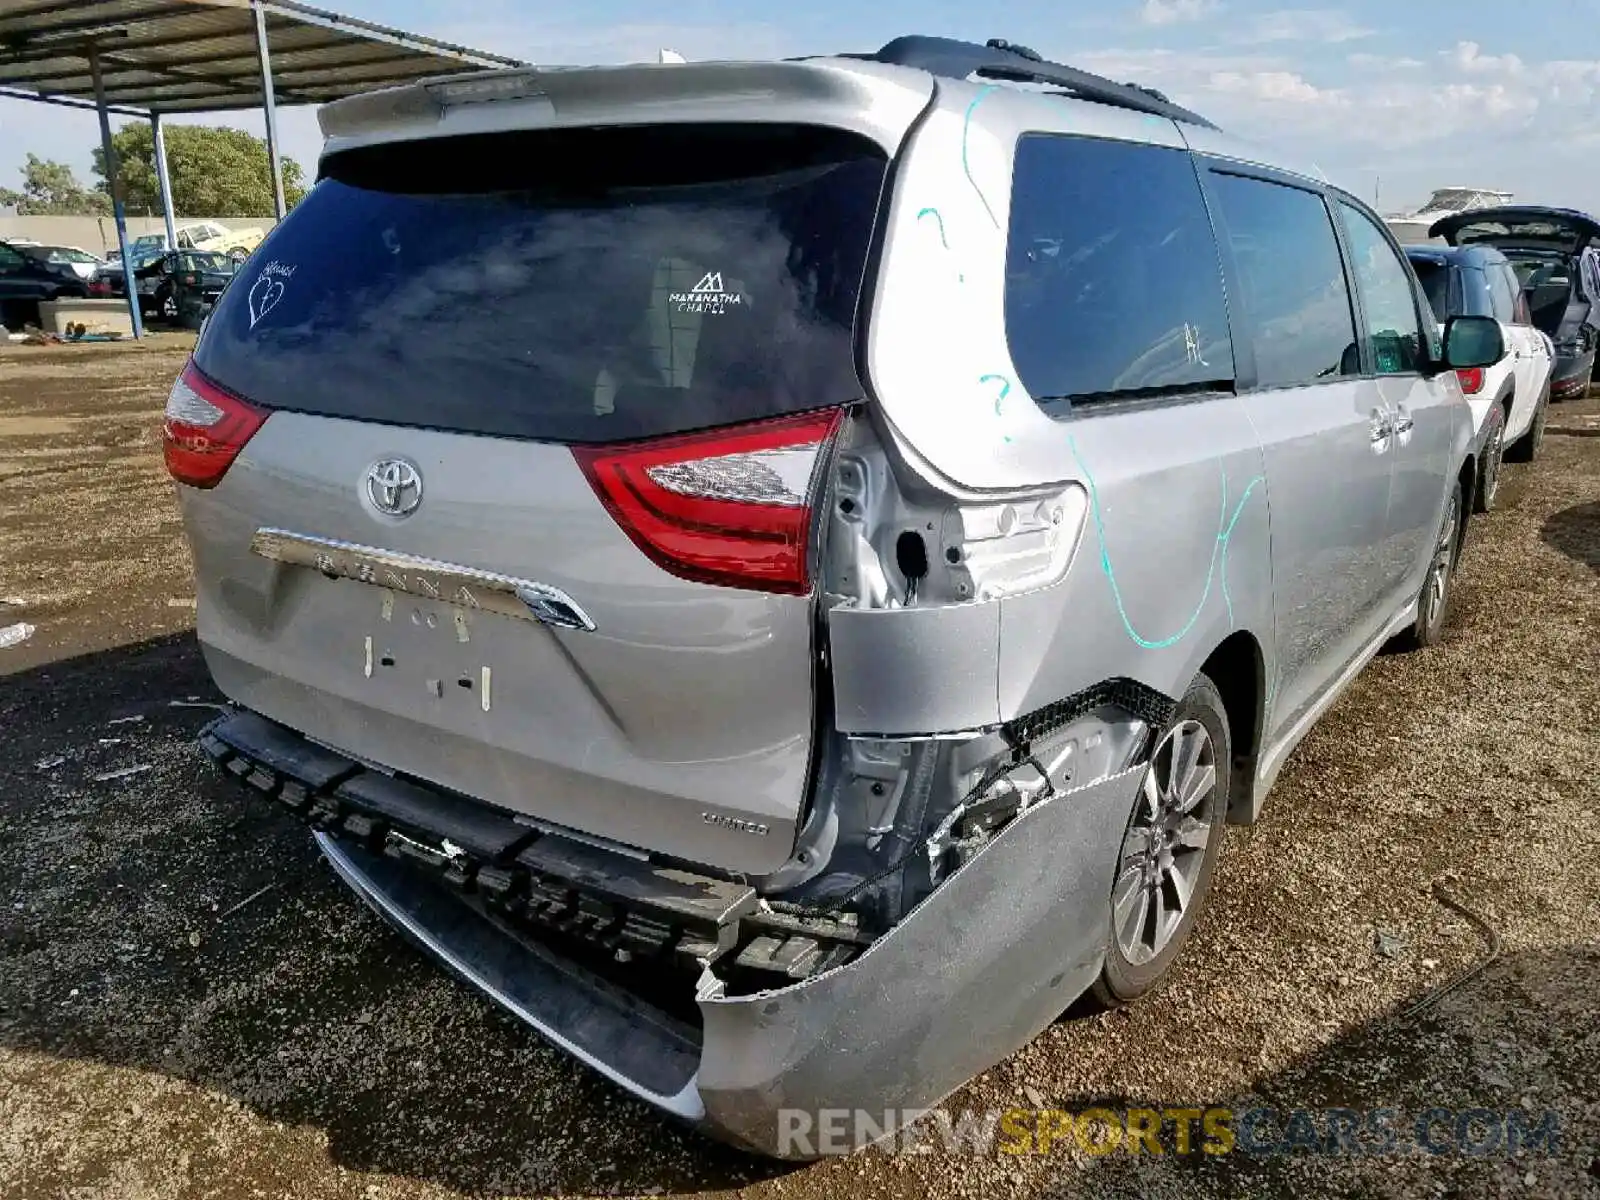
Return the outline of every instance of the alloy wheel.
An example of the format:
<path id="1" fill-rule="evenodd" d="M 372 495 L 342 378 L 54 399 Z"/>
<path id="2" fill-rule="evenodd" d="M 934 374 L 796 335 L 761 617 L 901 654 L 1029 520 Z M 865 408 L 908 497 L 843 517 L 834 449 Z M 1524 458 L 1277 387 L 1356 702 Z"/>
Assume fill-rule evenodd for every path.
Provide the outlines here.
<path id="1" fill-rule="evenodd" d="M 1424 627 L 1431 629 L 1442 619 L 1451 579 L 1459 519 L 1457 497 L 1453 494 L 1448 502 L 1444 520 L 1429 571 L 1428 579 L 1422 598 Z"/>
<path id="2" fill-rule="evenodd" d="M 1144 965 L 1165 950 L 1190 910 L 1190 902 L 1205 861 L 1218 782 L 1215 746 L 1204 724 L 1189 719 L 1170 729 L 1154 752 L 1144 778 L 1140 799 L 1123 843 L 1112 897 L 1113 929 L 1120 952 L 1130 965 Z"/>
<path id="3" fill-rule="evenodd" d="M 1496 420 L 1491 440 L 1484 453 L 1482 468 L 1483 475 L 1482 488 L 1484 508 L 1491 507 L 1497 495 L 1500 472 L 1504 453 L 1504 420 Z"/>

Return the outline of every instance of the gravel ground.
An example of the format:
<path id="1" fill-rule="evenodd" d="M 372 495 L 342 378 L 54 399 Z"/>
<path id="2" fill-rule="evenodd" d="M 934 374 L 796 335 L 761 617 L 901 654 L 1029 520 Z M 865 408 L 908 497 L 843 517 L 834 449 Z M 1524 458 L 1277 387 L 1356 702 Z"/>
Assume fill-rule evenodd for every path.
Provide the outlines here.
<path id="1" fill-rule="evenodd" d="M 1111 1105 L 1504 1110 L 1560 1116 L 1558 1153 L 1488 1154 L 1090 1156 L 1061 1144 L 1047 1156 L 870 1153 L 795 1170 L 749 1159 L 671 1127 L 424 962 L 335 883 L 300 829 L 214 776 L 192 739 L 214 699 L 193 640 L 188 563 L 155 441 L 156 418 L 185 343 L 140 348 L 0 349 L 0 626 L 27 620 L 39 630 L 0 659 L 0 1195 L 10 1199 L 745 1194 L 761 1197 L 1132 1197 L 1266 1195 L 1468 1197 L 1600 1195 L 1600 827 L 1594 820 L 1600 698 L 1600 446 L 1600 403 L 1558 406 L 1539 462 L 1508 469 L 1498 511 L 1473 521 L 1448 642 L 1431 653 L 1380 657 L 1293 756 L 1258 828 L 1231 831 L 1209 911 L 1169 988 L 1129 1012 L 1062 1023 L 950 1100 L 952 1110 Z M 1492 927 L 1503 946 L 1499 959 L 1413 1019 L 1402 1010 L 1484 956 L 1482 933 L 1432 891 L 1435 880 Z M 1374 951 L 1378 930 L 1395 937 L 1390 958 Z"/>

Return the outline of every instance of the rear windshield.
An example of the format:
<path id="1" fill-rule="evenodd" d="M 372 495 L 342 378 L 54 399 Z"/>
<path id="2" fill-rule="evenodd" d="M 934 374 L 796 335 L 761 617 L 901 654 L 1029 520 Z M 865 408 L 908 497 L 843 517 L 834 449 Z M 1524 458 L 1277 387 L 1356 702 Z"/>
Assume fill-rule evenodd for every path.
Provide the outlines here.
<path id="1" fill-rule="evenodd" d="M 218 307 L 196 352 L 199 366 L 225 386 L 264 405 L 335 416 L 530 439 L 596 443 L 680 432 L 847 402 L 862 394 L 854 364 L 853 325 L 887 160 L 880 148 L 855 135 L 821 127 L 762 125 L 636 127 L 482 135 L 349 151 L 324 163 L 324 178 L 254 254 Z"/>

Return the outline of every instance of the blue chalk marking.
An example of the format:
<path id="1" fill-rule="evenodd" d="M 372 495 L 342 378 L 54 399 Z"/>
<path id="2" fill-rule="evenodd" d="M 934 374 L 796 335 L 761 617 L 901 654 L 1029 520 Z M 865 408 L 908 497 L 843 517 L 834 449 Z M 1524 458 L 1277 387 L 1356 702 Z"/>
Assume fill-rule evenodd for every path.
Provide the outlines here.
<path id="1" fill-rule="evenodd" d="M 979 198 L 996 229 L 1000 228 L 998 220 L 982 190 L 971 173 L 968 156 L 968 138 L 972 116 L 979 103 L 990 93 L 998 90 L 998 85 L 986 85 L 980 89 L 966 109 L 963 127 L 961 150 L 963 170 L 969 183 Z"/>
<path id="2" fill-rule="evenodd" d="M 1010 381 L 1004 376 L 997 374 L 986 374 L 979 377 L 980 384 L 996 381 L 1000 382 L 1001 387 L 995 399 L 994 406 L 996 416 L 1001 415 L 1001 403 L 1008 396 L 1011 386 Z"/>
<path id="3" fill-rule="evenodd" d="M 1224 530 L 1218 536 L 1222 545 L 1221 566 L 1222 592 L 1226 603 L 1230 630 L 1234 625 L 1233 605 L 1228 585 L 1227 566 L 1227 554 L 1233 530 L 1251 494 L 1258 484 L 1265 482 L 1264 476 L 1258 475 L 1249 482 Z"/>
<path id="4" fill-rule="evenodd" d="M 925 207 L 918 212 L 917 217 L 918 222 L 930 215 L 935 219 L 937 226 L 942 246 L 948 251 L 950 247 L 947 240 L 944 226 L 941 215 L 935 207 Z"/>
<path id="5" fill-rule="evenodd" d="M 947 239 L 942 216 L 935 207 L 925 207 L 918 212 L 916 220 L 920 221 L 924 218 L 931 215 L 936 222 L 941 244 L 946 251 L 951 250 Z M 964 274 L 958 271 L 957 282 L 964 282 Z"/>
<path id="6" fill-rule="evenodd" d="M 1246 502 L 1257 484 L 1265 480 L 1259 476 L 1252 480 L 1239 500 L 1230 521 L 1227 512 L 1227 477 L 1225 469 L 1221 471 L 1221 498 L 1219 512 L 1219 527 L 1201 596 L 1194 610 L 1178 631 L 1160 640 L 1147 639 L 1135 629 L 1127 612 L 1108 550 L 1103 515 L 1096 482 L 1078 449 L 1075 439 L 1069 435 L 1068 446 L 1087 484 L 1100 553 L 1101 568 L 1108 582 L 1117 611 L 1126 633 L 1134 643 L 1145 649 L 1165 649 L 1177 644 L 1193 630 L 1209 598 L 1220 560 L 1224 564 L 1222 589 L 1229 606 L 1230 628 L 1232 623 L 1231 599 L 1228 595 L 1225 574 L 1226 551 L 1234 528 Z"/>
<path id="7" fill-rule="evenodd" d="M 1005 376 L 991 373 L 980 376 L 978 382 L 984 384 L 993 381 L 999 382 L 1001 386 L 994 399 L 994 410 L 997 417 L 1002 416 L 1001 405 L 1008 395 L 1011 388 L 1011 382 Z M 1003 436 L 1003 440 L 1008 443 L 1012 440 L 1009 436 Z"/>

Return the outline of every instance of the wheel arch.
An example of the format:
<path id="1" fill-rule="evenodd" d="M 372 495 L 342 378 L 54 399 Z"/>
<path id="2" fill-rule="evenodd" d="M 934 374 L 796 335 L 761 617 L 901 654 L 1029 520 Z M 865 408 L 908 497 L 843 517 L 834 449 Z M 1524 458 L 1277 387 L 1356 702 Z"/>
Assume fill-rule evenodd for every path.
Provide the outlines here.
<path id="1" fill-rule="evenodd" d="M 1201 668 L 1220 693 L 1228 719 L 1231 742 L 1230 786 L 1227 804 L 1227 821 L 1233 824 L 1251 824 L 1258 814 L 1254 801 L 1256 767 L 1265 723 L 1265 662 L 1261 645 L 1252 633 L 1241 629 L 1226 637 L 1210 654 Z"/>
<path id="2" fill-rule="evenodd" d="M 1458 526 L 1455 558 L 1458 563 L 1470 528 L 1469 517 L 1471 513 L 1475 494 L 1478 466 L 1477 455 L 1469 454 L 1463 458 L 1456 474 L 1456 479 L 1460 483 L 1462 499 L 1457 516 Z"/>

